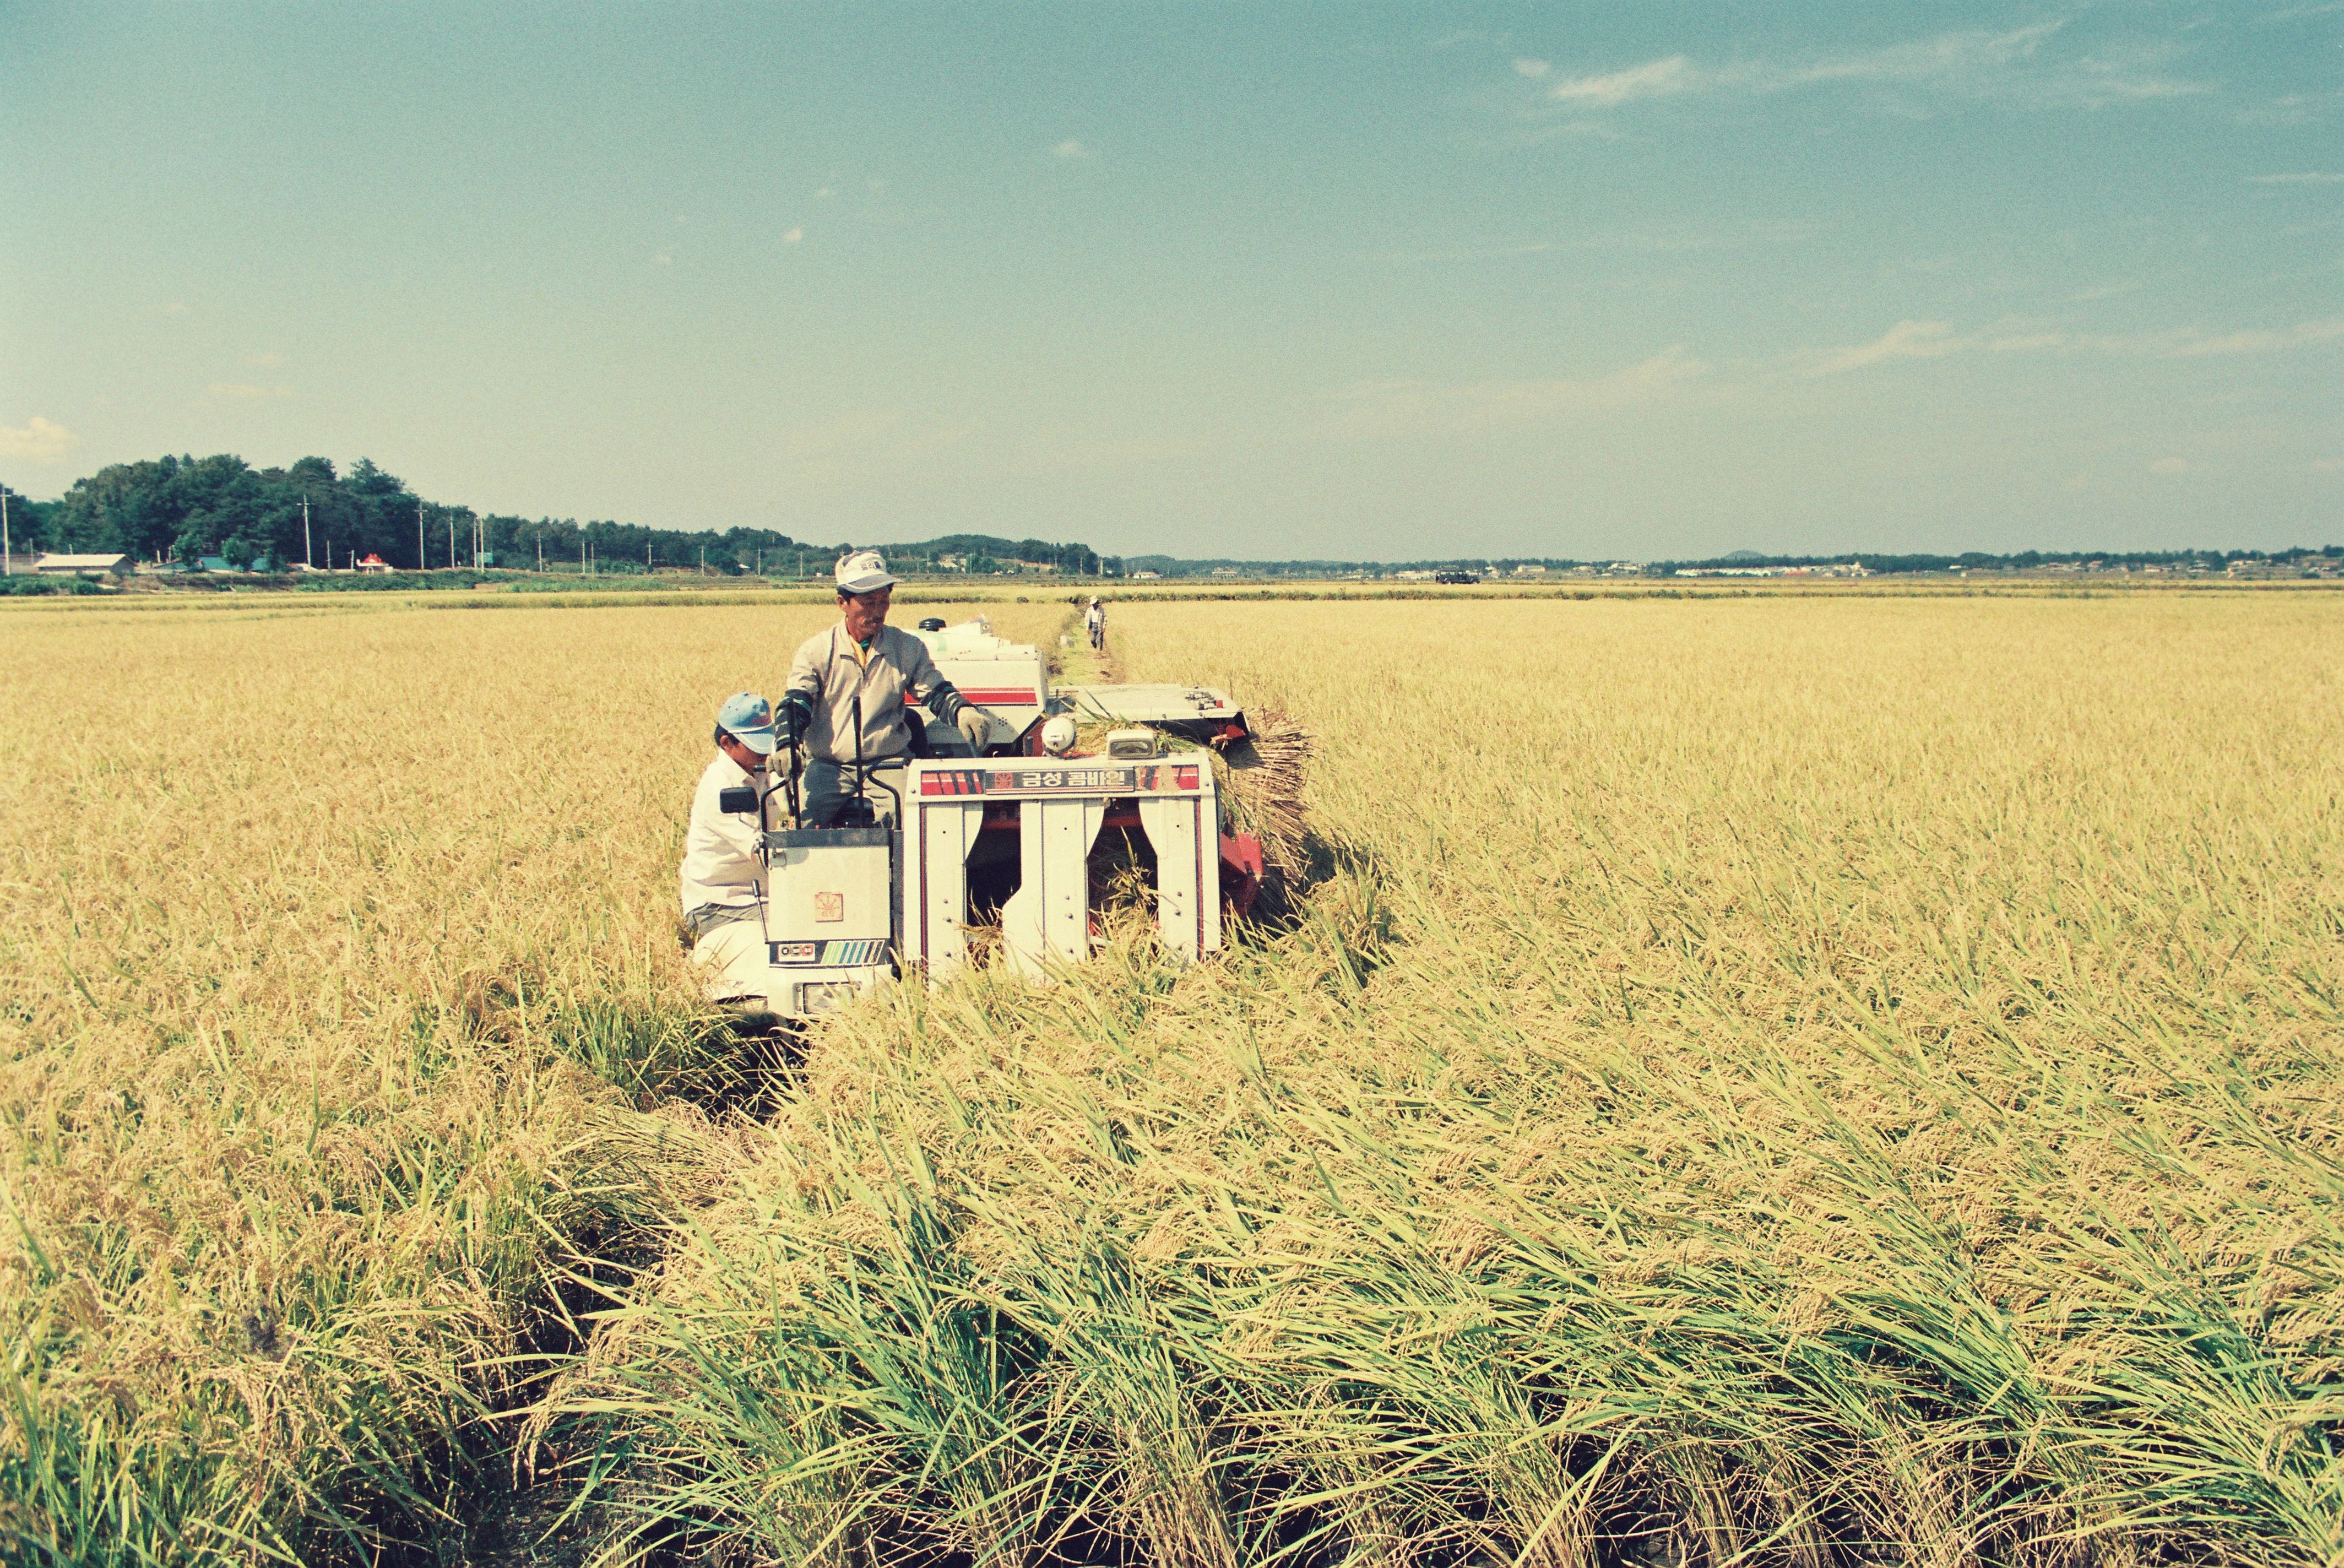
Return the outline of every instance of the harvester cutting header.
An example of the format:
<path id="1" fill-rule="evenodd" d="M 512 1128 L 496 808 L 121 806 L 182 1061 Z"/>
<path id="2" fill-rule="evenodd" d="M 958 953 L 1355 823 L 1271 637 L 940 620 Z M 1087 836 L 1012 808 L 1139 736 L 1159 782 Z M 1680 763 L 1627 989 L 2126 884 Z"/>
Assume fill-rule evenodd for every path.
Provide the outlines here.
<path id="1" fill-rule="evenodd" d="M 1225 917 L 1250 908 L 1266 872 L 1262 840 L 1232 821 L 1220 774 L 1258 764 L 1254 727 L 1225 691 L 1175 685 L 1089 685 L 1053 689 L 1044 652 L 997 637 L 982 617 L 951 627 L 931 618 L 910 632 L 884 624 L 893 582 L 876 551 L 845 557 L 836 572 L 842 622 L 799 647 L 779 710 L 744 692 L 718 714 L 718 751 L 696 795 L 682 875 L 682 909 L 714 997 L 801 1018 L 817 1015 L 895 975 L 941 981 L 985 952 L 1037 979 L 1087 958 L 1101 939 L 1096 912 L 1110 875 L 1150 905 L 1163 951 L 1193 962 L 1221 947 Z"/>

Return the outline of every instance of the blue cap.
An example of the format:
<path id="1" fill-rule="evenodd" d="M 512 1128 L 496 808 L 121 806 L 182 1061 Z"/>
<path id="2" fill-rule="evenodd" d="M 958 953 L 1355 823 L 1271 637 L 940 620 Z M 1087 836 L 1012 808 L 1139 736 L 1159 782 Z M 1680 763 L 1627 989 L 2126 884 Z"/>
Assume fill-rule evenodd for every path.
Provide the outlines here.
<path id="1" fill-rule="evenodd" d="M 771 754 L 775 748 L 776 739 L 772 709 L 765 698 L 754 693 L 742 692 L 728 697 L 719 709 L 717 724 L 751 750 L 762 755 Z"/>

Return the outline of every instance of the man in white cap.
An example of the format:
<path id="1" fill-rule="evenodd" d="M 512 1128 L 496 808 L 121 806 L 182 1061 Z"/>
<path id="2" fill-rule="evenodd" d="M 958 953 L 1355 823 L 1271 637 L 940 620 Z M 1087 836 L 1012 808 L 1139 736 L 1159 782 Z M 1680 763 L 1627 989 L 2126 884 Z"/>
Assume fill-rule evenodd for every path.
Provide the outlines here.
<path id="1" fill-rule="evenodd" d="M 809 639 L 795 652 L 781 716 L 782 739 L 803 744 L 808 756 L 803 784 L 806 821 L 829 826 L 847 800 L 862 793 L 863 779 L 878 768 L 899 767 L 911 753 L 913 737 L 904 705 L 907 694 L 960 731 L 973 751 L 980 754 L 991 737 L 992 721 L 943 678 L 920 639 L 885 624 L 894 583 L 878 551 L 860 550 L 842 557 L 834 571 L 842 622 Z"/>
<path id="2" fill-rule="evenodd" d="M 692 961 L 710 969 L 709 994 L 716 1000 L 743 1000 L 765 996 L 766 952 L 759 905 L 764 888 L 764 866 L 760 855 L 763 810 L 724 811 L 723 792 L 747 785 L 761 802 L 766 787 L 766 763 L 777 744 L 773 713 L 764 697 L 745 691 L 730 696 L 719 708 L 714 733 L 717 754 L 702 774 L 693 798 L 680 877 L 682 920 L 694 940 Z"/>

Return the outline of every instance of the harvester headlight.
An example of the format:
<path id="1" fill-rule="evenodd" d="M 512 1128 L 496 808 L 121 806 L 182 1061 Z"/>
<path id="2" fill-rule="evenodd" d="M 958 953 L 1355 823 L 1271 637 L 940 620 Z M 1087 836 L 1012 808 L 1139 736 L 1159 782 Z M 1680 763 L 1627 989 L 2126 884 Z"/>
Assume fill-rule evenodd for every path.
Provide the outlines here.
<path id="1" fill-rule="evenodd" d="M 1109 757 L 1118 759 L 1145 759 L 1158 756 L 1160 748 L 1157 731 L 1144 727 L 1116 729 L 1106 737 L 1106 753 Z"/>
<path id="2" fill-rule="evenodd" d="M 1063 755 L 1072 749 L 1077 738 L 1076 725 L 1072 716 L 1060 713 L 1046 721 L 1041 731 L 1041 742 L 1044 751 L 1052 755 Z"/>
<path id="3" fill-rule="evenodd" d="M 808 982 L 798 986 L 799 1011 L 804 1015 L 811 1016 L 834 1009 L 852 1001 L 859 989 L 853 982 Z"/>

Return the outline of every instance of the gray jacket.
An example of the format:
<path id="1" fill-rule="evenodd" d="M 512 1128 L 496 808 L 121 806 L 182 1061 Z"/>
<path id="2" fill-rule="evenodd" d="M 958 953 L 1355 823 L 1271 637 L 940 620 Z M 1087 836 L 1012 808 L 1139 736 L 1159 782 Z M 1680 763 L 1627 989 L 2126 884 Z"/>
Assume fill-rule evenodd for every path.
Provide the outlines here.
<path id="1" fill-rule="evenodd" d="M 923 703 L 936 718 L 950 723 L 965 703 L 955 688 L 943 678 L 919 638 L 891 626 L 883 626 L 873 640 L 866 662 L 859 659 L 842 625 L 835 625 L 803 642 L 794 654 L 783 704 L 786 723 L 796 723 L 811 756 L 838 764 L 896 757 L 907 754 L 913 738 L 905 713 L 906 694 Z"/>

